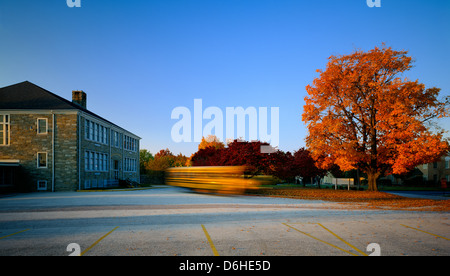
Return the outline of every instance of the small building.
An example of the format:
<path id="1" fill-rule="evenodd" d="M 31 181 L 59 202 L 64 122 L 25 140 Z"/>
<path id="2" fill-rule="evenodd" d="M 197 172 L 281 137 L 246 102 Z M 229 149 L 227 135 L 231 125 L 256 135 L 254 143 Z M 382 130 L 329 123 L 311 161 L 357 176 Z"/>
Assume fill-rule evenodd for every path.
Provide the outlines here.
<path id="1" fill-rule="evenodd" d="M 99 188 L 117 185 L 119 179 L 139 182 L 139 149 L 140 137 L 107 120 L 87 109 L 87 94 L 82 91 L 73 91 L 71 102 L 30 82 L 26 81 L 9 86 L 0 88 L 0 191 L 70 191 L 93 188 Z"/>
<path id="2" fill-rule="evenodd" d="M 423 180 L 428 182 L 432 182 L 434 184 L 439 184 L 441 180 L 442 179 L 446 179 L 447 182 L 450 182 L 450 152 L 449 154 L 443 155 L 440 159 L 439 161 L 420 165 L 417 167 L 423 174 Z"/>

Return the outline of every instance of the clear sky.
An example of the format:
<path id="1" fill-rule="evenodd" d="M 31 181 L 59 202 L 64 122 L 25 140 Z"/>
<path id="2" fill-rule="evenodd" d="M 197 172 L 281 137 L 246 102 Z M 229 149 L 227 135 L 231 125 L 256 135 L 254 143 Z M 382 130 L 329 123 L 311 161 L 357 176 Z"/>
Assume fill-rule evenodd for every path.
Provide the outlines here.
<path id="1" fill-rule="evenodd" d="M 88 96 L 88 109 L 142 137 L 141 147 L 155 153 L 161 149 L 169 148 L 175 154 L 182 153 L 189 156 L 197 150 L 198 143 L 175 143 L 171 137 L 171 129 L 178 120 L 171 119 L 172 110 L 179 106 L 187 107 L 194 115 L 194 99 L 202 99 L 203 109 L 212 106 L 218 107 L 225 114 L 226 107 L 279 107 L 279 149 L 286 151 L 294 151 L 305 145 L 306 129 L 300 118 L 307 86 L 318 76 L 315 69 L 324 69 L 329 55 L 349 54 L 356 49 L 369 50 L 383 42 L 397 50 L 407 50 L 416 61 L 413 69 L 405 75 L 411 79 L 418 79 L 428 87 L 436 86 L 442 89 L 441 96 L 450 95 L 450 0 L 381 0 L 381 8 L 369 8 L 364 0 L 113 0 L 81 0 L 81 8 L 69 8 L 64 0 L 0 0 L 0 87 L 28 80 L 71 101 L 71 90 L 84 90 Z M 448 121 L 441 121 L 448 128 Z"/>

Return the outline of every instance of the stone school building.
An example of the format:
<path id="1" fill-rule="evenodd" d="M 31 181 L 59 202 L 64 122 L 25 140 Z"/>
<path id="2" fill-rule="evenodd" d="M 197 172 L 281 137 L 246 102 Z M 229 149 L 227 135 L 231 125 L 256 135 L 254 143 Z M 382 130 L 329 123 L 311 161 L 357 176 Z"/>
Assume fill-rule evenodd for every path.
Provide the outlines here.
<path id="1" fill-rule="evenodd" d="M 118 185 L 118 180 L 130 180 L 139 182 L 139 147 L 140 137 L 105 119 L 87 109 L 87 94 L 82 91 L 73 91 L 71 102 L 30 82 L 26 81 L 9 86 L 0 88 L 0 192 L 16 191 L 20 192 L 41 191 L 71 191 L 94 188 L 99 188 Z"/>

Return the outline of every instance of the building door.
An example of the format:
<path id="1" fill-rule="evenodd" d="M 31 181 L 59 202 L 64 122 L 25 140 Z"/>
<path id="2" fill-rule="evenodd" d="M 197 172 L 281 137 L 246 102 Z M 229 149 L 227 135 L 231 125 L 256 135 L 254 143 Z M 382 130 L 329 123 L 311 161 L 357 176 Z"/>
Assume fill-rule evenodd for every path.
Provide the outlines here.
<path id="1" fill-rule="evenodd" d="M 118 160 L 114 160 L 113 173 L 114 171 L 114 179 L 118 180 L 119 178 L 119 162 Z"/>
<path id="2" fill-rule="evenodd" d="M 15 187 L 16 184 L 17 172 L 19 168 L 18 166 L 9 164 L 0 164 L 0 192 L 1 192 L 11 191 L 18 187 Z"/>
<path id="3" fill-rule="evenodd" d="M 13 167 L 0 167 L 0 186 L 3 187 L 10 187 L 14 185 L 13 178 L 14 180 L 14 176 Z"/>

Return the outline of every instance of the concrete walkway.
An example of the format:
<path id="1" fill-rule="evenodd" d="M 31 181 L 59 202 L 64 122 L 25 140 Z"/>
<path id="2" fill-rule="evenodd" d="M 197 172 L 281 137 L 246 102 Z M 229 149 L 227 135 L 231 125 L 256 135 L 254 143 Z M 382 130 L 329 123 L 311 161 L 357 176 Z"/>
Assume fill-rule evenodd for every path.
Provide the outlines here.
<path id="1" fill-rule="evenodd" d="M 385 192 L 401 196 L 412 198 L 422 198 L 427 199 L 442 200 L 446 200 L 450 199 L 450 194 L 449 192 L 435 191 L 385 191 Z"/>

